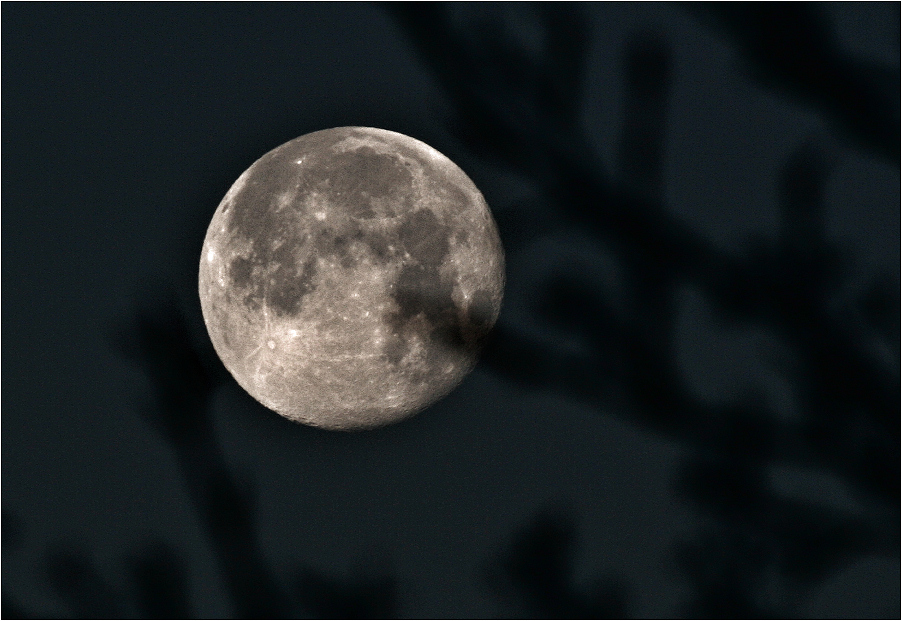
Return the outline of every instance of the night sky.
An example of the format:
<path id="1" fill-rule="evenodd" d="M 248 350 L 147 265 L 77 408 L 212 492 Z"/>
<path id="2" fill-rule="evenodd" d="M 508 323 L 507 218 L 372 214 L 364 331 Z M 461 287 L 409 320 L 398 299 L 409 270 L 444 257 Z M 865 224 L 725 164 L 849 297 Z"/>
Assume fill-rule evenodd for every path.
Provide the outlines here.
<path id="1" fill-rule="evenodd" d="M 55 4 L 8 3 L 2 7 L 3 617 L 717 617 L 899 618 L 900 4 L 742 4 Z M 328 432 L 291 423 L 253 401 L 223 369 L 206 334 L 196 288 L 201 245 L 214 210 L 232 183 L 262 154 L 312 130 L 351 125 L 385 128 L 420 139 L 453 159 L 481 189 L 499 225 L 508 263 L 503 311 L 477 369 L 448 397 L 400 425 L 359 433 Z"/>

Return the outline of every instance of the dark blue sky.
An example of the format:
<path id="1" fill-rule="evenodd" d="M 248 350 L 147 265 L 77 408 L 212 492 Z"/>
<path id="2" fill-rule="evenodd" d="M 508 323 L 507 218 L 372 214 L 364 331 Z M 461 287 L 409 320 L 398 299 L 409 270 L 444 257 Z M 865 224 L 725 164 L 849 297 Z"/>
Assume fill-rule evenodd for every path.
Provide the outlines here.
<path id="1" fill-rule="evenodd" d="M 782 273 L 829 270 L 829 287 L 812 289 L 812 306 L 889 380 L 880 395 L 897 404 L 889 414 L 849 389 L 849 429 L 890 438 L 898 466 L 900 186 L 898 138 L 899 4 L 891 3 L 808 5 L 821 26 L 799 31 L 800 46 L 771 54 L 781 39 L 749 17 L 675 4 L 554 5 L 557 16 L 583 11 L 578 87 L 559 96 L 569 117 L 542 116 L 543 79 L 566 85 L 566 72 L 554 66 L 549 19 L 532 5 L 450 5 L 444 22 L 399 18 L 380 4 L 305 4 L 8 4 L 2 9 L 3 57 L 3 596 L 23 609 L 54 616 L 78 614 L 47 578 L 47 555 L 62 544 L 85 553 L 130 615 L 136 614 L 129 560 L 149 539 L 168 542 L 186 568 L 190 604 L 198 617 L 232 616 L 234 605 L 173 447 L 153 428 L 155 381 L 116 344 L 136 316 L 175 308 L 184 314 L 193 348 L 210 354 L 197 297 L 197 264 L 206 226 L 229 185 L 260 155 L 306 132 L 343 125 L 375 126 L 408 134 L 444 152 L 472 177 L 497 217 L 507 252 L 508 282 L 498 344 L 457 391 L 422 414 L 393 427 L 360 434 L 327 433 L 291 424 L 254 402 L 230 378 L 218 386 L 209 404 L 215 440 L 238 486 L 256 499 L 253 525 L 262 557 L 285 590 L 297 566 L 341 581 L 369 571 L 395 579 L 395 614 L 404 617 L 504 617 L 536 614 L 535 600 L 487 578 L 517 537 L 544 511 L 567 517 L 576 533 L 570 588 L 585 595 L 597 579 L 615 582 L 631 617 L 675 616 L 706 593 L 677 550 L 696 541 L 713 568 L 711 533 L 751 532 L 799 509 L 865 533 L 850 550 L 818 562 L 813 577 L 757 568 L 750 596 L 759 607 L 797 617 L 899 615 L 899 475 L 886 494 L 884 461 L 862 476 L 853 431 L 842 431 L 834 461 L 822 459 L 823 434 L 793 431 L 818 429 L 818 393 L 829 394 L 830 358 L 843 349 L 817 348 L 798 307 L 741 313 L 710 292 L 742 290 L 737 307 L 748 310 L 769 292 L 657 263 L 668 239 L 724 264 L 748 265 L 749 282 L 781 282 Z M 782 446 L 755 458 L 755 474 L 770 503 L 721 514 L 684 488 L 688 463 L 725 453 L 718 430 L 733 429 L 735 404 Z M 611 326 L 636 326 L 659 310 L 651 300 L 665 300 L 668 324 L 649 326 L 654 355 L 670 361 L 683 413 L 648 415 L 659 384 L 620 372 L 653 379 L 659 369 Z M 503 150 L 501 134 L 477 121 L 497 109 L 534 149 Z M 798 225 L 785 201 L 817 201 L 815 224 Z M 630 237 L 632 214 L 647 214 L 662 236 Z M 625 323 L 580 313 L 598 299 Z M 585 194 L 599 189 L 600 217 L 591 216 Z M 762 248 L 773 250 L 774 265 L 756 262 Z M 886 109 L 897 125 L 872 127 Z M 523 342 L 534 357 L 513 358 Z M 575 281 L 585 297 L 566 293 Z"/>

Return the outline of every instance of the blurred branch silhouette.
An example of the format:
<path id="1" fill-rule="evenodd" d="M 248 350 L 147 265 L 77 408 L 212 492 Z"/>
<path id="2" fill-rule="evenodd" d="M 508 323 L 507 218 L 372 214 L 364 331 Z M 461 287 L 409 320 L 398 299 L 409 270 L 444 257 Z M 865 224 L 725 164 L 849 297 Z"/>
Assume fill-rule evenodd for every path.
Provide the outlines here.
<path id="1" fill-rule="evenodd" d="M 529 618 L 588 619 L 616 619 L 626 617 L 625 590 L 622 585 L 609 581 L 597 583 L 590 594 L 582 593 L 573 585 L 575 535 L 573 526 L 565 515 L 558 513 L 548 513 L 540 515 L 517 536 L 498 566 L 490 567 L 490 580 L 501 593 L 513 591 L 525 601 Z"/>
<path id="2" fill-rule="evenodd" d="M 76 618 L 123 618 L 128 616 L 121 603 L 121 597 L 98 573 L 86 554 L 80 551 L 63 547 L 51 552 L 47 560 L 47 573 L 52 587 L 65 601 Z"/>
<path id="3" fill-rule="evenodd" d="M 833 122 L 842 134 L 862 148 L 898 163 L 900 157 L 899 70 L 854 58 L 843 52 L 834 36 L 822 7 L 812 3 L 774 2 L 770 3 L 737 2 L 733 3 L 684 3 L 687 9 L 723 31 L 741 51 L 751 76 L 763 85 L 815 108 Z"/>
<path id="4" fill-rule="evenodd" d="M 145 409 L 148 419 L 171 444 L 195 504 L 208 531 L 239 618 L 281 618 L 288 613 L 286 598 L 264 560 L 257 544 L 253 521 L 254 508 L 249 492 L 240 489 L 230 472 L 214 436 L 208 408 L 214 389 L 224 377 L 224 371 L 204 360 L 193 343 L 191 336 L 174 300 L 165 308 L 140 316 L 132 330 L 124 336 L 121 349 L 142 366 L 155 387 L 157 403 Z"/>
<path id="5" fill-rule="evenodd" d="M 172 448 L 219 563 L 236 618 L 254 619 L 311 617 L 316 618 L 386 618 L 394 616 L 394 582 L 387 576 L 361 582 L 326 579 L 307 569 L 298 573 L 294 594 L 285 593 L 265 561 L 255 533 L 254 505 L 251 492 L 240 487 L 227 464 L 213 432 L 208 405 L 215 390 L 227 375 L 212 350 L 204 352 L 194 341 L 174 293 L 155 306 L 142 309 L 133 322 L 122 326 L 114 335 L 115 348 L 142 367 L 153 385 L 155 402 L 143 407 L 147 419 Z M 190 609 L 188 582 L 182 563 L 175 552 L 163 543 L 155 543 L 126 558 L 134 588 L 121 594 L 101 577 L 85 552 L 66 546 L 49 553 L 46 570 L 50 585 L 76 618 L 188 618 L 202 616 Z M 44 618 L 51 615 L 37 615 L 4 596 L 4 618 Z"/>
<path id="6" fill-rule="evenodd" d="M 564 327 L 590 345 L 590 353 L 565 353 L 511 327 L 502 315 L 483 357 L 493 369 L 513 381 L 580 397 L 693 447 L 698 456 L 686 464 L 679 492 L 710 514 L 723 526 L 703 540 L 682 546 L 676 556 L 696 594 L 684 612 L 690 616 L 741 617 L 794 616 L 799 596 L 831 570 L 867 553 L 897 554 L 899 511 L 899 374 L 869 351 L 861 332 L 873 325 L 887 341 L 898 340 L 898 281 L 879 279 L 853 311 L 865 320 L 858 325 L 830 310 L 830 296 L 841 280 L 842 255 L 826 241 L 822 192 L 830 173 L 831 160 L 815 139 L 800 146 L 784 167 L 779 191 L 783 225 L 776 244 L 758 243 L 752 255 L 739 259 L 714 247 L 671 214 L 663 200 L 663 147 L 671 65 L 669 49 L 654 33 L 637 33 L 628 44 L 624 66 L 626 94 L 616 176 L 604 172 L 580 127 L 578 115 L 590 21 L 575 5 L 546 4 L 506 7 L 539 31 L 540 52 L 510 37 L 497 8 L 470 17 L 479 27 L 466 29 L 448 5 L 388 3 L 385 8 L 408 33 L 454 103 L 453 130 L 475 154 L 493 164 L 532 179 L 549 207 L 548 212 L 513 210 L 497 219 L 508 252 L 515 252 L 562 220 L 594 235 L 620 259 L 629 293 L 625 312 L 577 276 L 560 275 L 549 282 L 532 309 L 537 321 Z M 898 88 L 898 72 L 865 73 L 828 38 L 814 5 L 738 4 L 691 7 L 717 14 L 761 81 L 803 98 L 841 126 L 861 147 L 899 161 L 899 100 L 882 98 L 880 87 Z M 692 395 L 681 378 L 672 346 L 675 327 L 675 292 L 688 284 L 696 288 L 730 321 L 768 325 L 799 358 L 791 379 L 801 400 L 798 420 L 784 420 L 753 398 L 715 407 Z M 867 501 L 866 516 L 848 515 L 780 497 L 768 482 L 769 467 L 786 463 L 838 476 Z M 557 575 L 540 582 L 529 567 L 555 572 L 568 541 L 548 524 L 523 535 L 543 562 L 511 566 L 512 577 L 534 602 L 568 602 Z"/>
<path id="7" fill-rule="evenodd" d="M 511 325 L 502 314 L 482 357 L 492 370 L 515 383 L 570 394 L 692 448 L 673 491 L 695 504 L 715 525 L 694 539 L 675 546 L 674 557 L 693 593 L 680 612 L 687 617 L 750 618 L 798 616 L 801 598 L 831 572 L 866 554 L 899 554 L 899 373 L 869 349 L 862 334 L 875 334 L 898 359 L 900 305 L 898 275 L 881 275 L 841 314 L 831 306 L 831 294 L 842 281 L 843 254 L 826 240 L 823 192 L 831 171 L 831 157 L 815 138 L 800 146 L 783 167 L 779 187 L 782 234 L 772 243 L 760 242 L 743 258 L 721 251 L 672 214 L 665 203 L 663 159 L 673 60 L 666 42 L 654 32 L 637 32 L 627 44 L 624 65 L 625 113 L 617 147 L 617 171 L 604 171 L 579 121 L 592 24 L 578 5 L 537 4 L 494 7 L 475 17 L 459 17 L 467 5 L 392 3 L 382 6 L 401 25 L 445 89 L 454 109 L 453 129 L 473 153 L 496 166 L 532 179 L 550 210 L 511 210 L 497 216 L 508 254 L 561 226 L 576 225 L 614 252 L 623 270 L 627 301 L 623 307 L 576 275 L 557 274 L 533 301 L 536 322 L 564 327 L 591 347 L 578 355 L 548 345 Z M 143 409 L 148 421 L 171 446 L 221 568 L 236 618 L 278 618 L 307 614 L 318 618 L 391 617 L 397 614 L 395 582 L 388 576 L 339 581 L 301 568 L 283 586 L 265 560 L 256 535 L 253 493 L 238 484 L 214 436 L 209 408 L 211 397 L 226 375 L 216 357 L 194 342 L 175 297 L 143 311 L 117 335 L 116 347 L 146 371 L 156 400 Z M 899 163 L 898 72 L 849 58 L 834 42 L 815 4 L 691 4 L 685 9 L 716 24 L 742 56 L 754 80 L 819 112 L 861 149 Z M 677 290 L 693 286 L 730 322 L 766 324 L 794 354 L 786 373 L 798 397 L 798 417 L 783 420 L 754 397 L 714 406 L 695 396 L 685 385 L 674 352 Z M 628 585 L 601 580 L 595 593 L 581 593 L 573 584 L 574 529 L 562 514 L 542 514 L 515 536 L 506 556 L 492 568 L 495 586 L 518 597 L 530 616 L 615 619 L 629 615 Z M 127 557 L 131 590 L 106 583 L 85 551 L 65 545 L 47 555 L 46 577 L 74 616 L 92 618 L 181 618 L 199 615 L 190 608 L 188 578 L 179 554 L 159 542 Z M 833 476 L 849 485 L 865 508 L 855 514 L 779 495 L 771 474 L 775 466 L 795 467 Z M 517 11 L 540 35 L 528 42 L 492 12 Z M 47 617 L 3 596 L 4 618 Z"/>
<path id="8" fill-rule="evenodd" d="M 127 338 L 123 349 L 143 365 L 157 390 L 157 405 L 148 409 L 149 419 L 169 441 L 175 451 L 198 510 L 203 518 L 225 577 L 227 589 L 235 605 L 237 618 L 289 618 L 297 615 L 296 604 L 282 588 L 263 558 L 254 528 L 254 508 L 250 491 L 241 489 L 230 472 L 213 433 L 208 407 L 213 391 L 226 376 L 218 360 L 211 354 L 202 356 L 193 342 L 184 319 L 177 311 L 178 305 L 173 301 L 167 309 L 140 317 L 133 332 L 138 337 L 130 349 Z M 309 571 L 303 571 L 296 591 L 301 597 L 300 605 L 316 618 L 362 618 L 391 616 L 394 606 L 392 581 L 385 577 L 363 584 L 324 579 Z M 138 572 L 146 585 L 169 587 L 166 593 L 175 594 L 174 585 L 165 582 L 166 574 L 160 571 L 168 557 L 157 553 L 138 565 Z M 180 598 L 151 598 L 156 604 L 153 613 L 182 606 Z"/>
<path id="9" fill-rule="evenodd" d="M 165 544 L 160 543 L 144 548 L 131 562 L 133 581 L 137 588 L 135 595 L 139 608 L 143 612 L 142 617 L 152 619 L 185 619 L 191 617 L 186 576 L 180 560 L 174 552 Z"/>
<path id="10" fill-rule="evenodd" d="M 299 570 L 295 579 L 295 590 L 312 618 L 331 619 L 391 618 L 395 616 L 395 585 L 392 579 L 384 576 L 372 577 L 363 577 L 350 581 L 341 581 L 321 576 L 309 570 Z"/>

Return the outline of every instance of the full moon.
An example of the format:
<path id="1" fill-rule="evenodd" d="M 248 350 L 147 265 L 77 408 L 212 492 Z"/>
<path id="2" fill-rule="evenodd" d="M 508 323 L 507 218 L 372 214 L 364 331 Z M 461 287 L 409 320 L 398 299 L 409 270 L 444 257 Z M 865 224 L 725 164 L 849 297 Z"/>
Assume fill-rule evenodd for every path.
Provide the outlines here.
<path id="1" fill-rule="evenodd" d="M 406 135 L 376 128 L 342 127 L 309 133 L 284 144 L 262 156 L 233 183 L 214 213 L 203 244 L 199 274 L 199 294 L 206 327 L 219 357 L 240 386 L 266 407 L 291 420 L 325 429 L 344 430 L 366 429 L 391 424 L 419 412 L 453 390 L 474 367 L 481 345 L 500 312 L 504 286 L 504 254 L 495 222 L 481 193 L 461 169 L 434 148 Z"/>

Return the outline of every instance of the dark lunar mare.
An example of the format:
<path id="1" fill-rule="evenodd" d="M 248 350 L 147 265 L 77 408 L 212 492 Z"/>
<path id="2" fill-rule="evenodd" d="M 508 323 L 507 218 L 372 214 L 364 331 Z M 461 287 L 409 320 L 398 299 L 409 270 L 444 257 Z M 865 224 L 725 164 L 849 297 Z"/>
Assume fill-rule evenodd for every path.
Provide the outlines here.
<path id="1" fill-rule="evenodd" d="M 414 209 L 411 187 L 414 182 L 410 159 L 427 169 L 422 196 L 438 203 L 451 214 L 466 209 L 468 196 L 419 152 L 404 145 L 391 144 L 400 156 L 380 153 L 366 145 L 345 151 L 333 151 L 335 145 L 357 133 L 352 127 L 306 135 L 267 154 L 254 166 L 244 186 L 233 196 L 227 229 L 232 240 L 242 240 L 251 250 L 231 260 L 228 271 L 232 287 L 248 310 L 258 311 L 263 301 L 279 317 L 300 315 L 304 298 L 316 289 L 317 259 L 334 260 L 345 269 L 352 269 L 356 259 L 351 250 L 355 243 L 366 245 L 375 261 L 391 265 L 403 250 L 407 253 L 391 292 L 397 307 L 383 318 L 393 330 L 382 352 L 387 360 L 397 366 L 410 349 L 410 337 L 424 329 L 418 318 L 426 321 L 426 368 L 439 364 L 450 354 L 473 355 L 491 326 L 493 306 L 491 292 L 478 290 L 467 307 L 458 307 L 453 298 L 455 275 L 442 276 L 440 269 L 449 256 L 451 243 L 466 243 L 466 231 L 457 231 L 442 222 L 431 208 Z M 309 218 L 305 197 L 320 195 L 325 204 L 348 217 L 341 223 L 320 223 Z M 393 231 L 375 227 L 380 220 L 395 218 L 399 213 L 409 213 Z M 296 197 L 286 204 L 285 195 Z"/>
<path id="2" fill-rule="evenodd" d="M 342 153 L 330 153 L 328 148 L 351 134 L 350 130 L 339 130 L 328 135 L 318 132 L 287 144 L 265 155 L 254 167 L 244 186 L 233 197 L 228 227 L 230 238 L 244 241 L 251 246 L 249 254 L 233 258 L 228 269 L 233 289 L 241 292 L 244 306 L 257 311 L 262 300 L 278 316 L 295 316 L 300 312 L 304 296 L 315 290 L 316 257 L 312 254 L 304 258 L 303 250 L 309 236 L 299 224 L 305 204 L 297 199 L 315 192 L 323 193 L 330 205 L 346 210 L 352 217 L 371 217 L 376 214 L 368 208 L 370 196 L 383 196 L 391 192 L 390 184 L 399 181 L 398 175 L 392 175 L 390 157 L 380 155 L 368 147 Z M 313 241 L 321 256 L 337 256 L 347 268 L 346 235 L 327 229 L 319 232 Z M 402 166 L 395 166 L 409 177 L 410 173 Z M 296 197 L 285 205 L 285 195 Z M 273 188 L 285 193 L 280 197 Z"/>
<path id="3" fill-rule="evenodd" d="M 392 296 L 398 307 L 386 317 L 386 321 L 393 329 L 393 338 L 389 340 L 384 351 L 386 357 L 392 364 L 398 364 L 410 348 L 405 336 L 411 332 L 412 320 L 422 315 L 428 324 L 428 336 L 429 347 L 426 355 L 427 367 L 439 366 L 449 352 L 470 355 L 475 352 L 490 327 L 492 306 L 490 294 L 486 291 L 478 291 L 467 309 L 458 307 L 453 298 L 454 278 L 442 275 L 440 269 L 450 251 L 451 227 L 441 224 L 432 210 L 417 210 L 399 228 L 399 241 L 410 256 L 409 262 L 403 266 L 394 285 Z"/>
<path id="4" fill-rule="evenodd" d="M 275 314 L 293 316 L 300 311 L 303 297 L 315 289 L 316 262 L 312 257 L 304 258 L 301 253 L 308 236 L 298 225 L 298 204 L 294 201 L 287 205 L 280 204 L 278 196 L 274 196 L 272 188 L 279 188 L 287 192 L 298 187 L 297 171 L 286 165 L 257 166 L 243 187 L 233 199 L 228 227 L 231 240 L 240 240 L 251 246 L 247 255 L 233 258 L 229 266 L 229 275 L 233 290 L 240 292 L 242 304 L 256 311 L 263 300 Z M 276 248 L 271 247 L 274 242 L 280 243 Z M 271 160 L 273 155 L 263 156 Z"/>
<path id="5" fill-rule="evenodd" d="M 206 320 L 218 351 L 239 383 L 262 403 L 293 420 L 332 429 L 361 429 L 384 425 L 415 413 L 451 391 L 470 370 L 498 311 L 503 280 L 503 252 L 485 202 L 465 173 L 432 149 L 403 136 L 365 128 L 339 128 L 301 137 L 266 154 L 250 167 L 230 189 L 208 231 L 208 245 L 202 261 L 201 294 Z M 321 334 L 323 343 L 289 339 L 284 327 L 314 324 L 313 334 Z M 316 373 L 294 363 L 306 349 L 322 363 Z M 367 387 L 377 382 L 398 385 L 399 392 L 366 394 Z M 321 387 L 320 394 L 300 393 L 294 386 L 312 384 Z M 340 400 L 349 403 L 341 412 L 334 408 Z M 276 348 L 276 338 L 287 348 Z"/>
<path id="6" fill-rule="evenodd" d="M 335 145 L 352 136 L 369 137 L 367 133 L 349 127 L 305 135 L 267 154 L 254 166 L 245 184 L 234 196 L 229 215 L 228 231 L 232 240 L 240 240 L 251 247 L 246 256 L 233 257 L 228 271 L 233 290 L 240 293 L 242 304 L 250 310 L 259 310 L 262 301 L 279 316 L 295 316 L 300 313 L 304 297 L 316 289 L 317 258 L 334 259 L 345 269 L 353 268 L 355 259 L 350 251 L 352 242 L 359 242 L 369 247 L 376 261 L 389 263 L 396 257 L 398 244 L 392 234 L 370 229 L 366 223 L 392 217 L 411 210 L 413 175 L 410 162 L 392 154 L 383 154 L 366 145 L 345 151 L 333 151 Z M 430 210 L 420 210 L 402 224 L 400 234 L 404 247 L 431 272 L 429 280 L 437 277 L 437 269 L 448 252 L 447 227 L 438 228 L 438 220 Z M 304 198 L 320 195 L 330 209 L 337 209 L 349 218 L 346 224 L 319 226 L 308 218 Z M 466 202 L 466 196 L 452 184 L 443 182 L 434 195 L 452 197 L 451 202 Z M 393 149 L 428 166 L 417 151 L 392 143 Z M 410 292 L 409 281 L 399 283 L 401 289 Z M 296 197 L 285 205 L 284 195 Z M 284 193 L 281 201 L 274 188 Z M 305 253 L 306 243 L 313 246 Z M 304 228 L 311 228 L 309 237 Z"/>
<path id="7" fill-rule="evenodd" d="M 399 205 L 404 212 L 410 209 L 410 188 L 413 182 L 412 173 L 402 164 L 400 159 L 392 155 L 378 153 L 371 147 L 364 146 L 353 150 L 331 154 L 319 158 L 313 178 L 308 181 L 321 191 L 328 192 L 331 204 L 340 208 L 353 218 L 371 219 L 379 216 L 372 206 L 372 198 L 388 198 L 387 205 Z M 389 217 L 396 213 L 387 213 Z"/>

